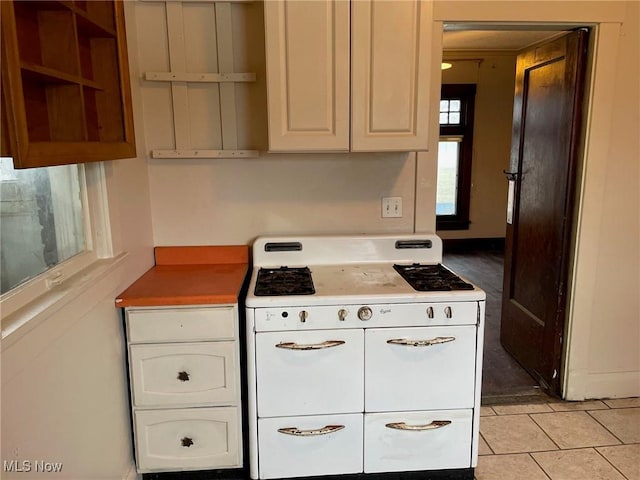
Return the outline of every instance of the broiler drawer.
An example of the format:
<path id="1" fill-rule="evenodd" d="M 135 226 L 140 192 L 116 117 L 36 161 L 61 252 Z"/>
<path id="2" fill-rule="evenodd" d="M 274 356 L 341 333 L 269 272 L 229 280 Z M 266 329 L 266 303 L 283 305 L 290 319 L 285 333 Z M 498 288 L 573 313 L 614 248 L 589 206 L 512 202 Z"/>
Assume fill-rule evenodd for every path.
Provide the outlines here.
<path id="1" fill-rule="evenodd" d="M 152 344 L 130 345 L 130 363 L 134 406 L 144 406 L 190 406 L 224 404 L 228 405 L 237 403 L 236 366 L 235 342 L 202 342 L 198 343 Z"/>
<path id="2" fill-rule="evenodd" d="M 265 479 L 357 473 L 362 472 L 363 460 L 363 414 L 350 414 L 346 415 L 330 415 L 258 419 L 258 445 L 260 478 Z"/>
<path id="3" fill-rule="evenodd" d="M 176 342 L 212 340 L 231 340 L 236 337 L 235 318 L 235 307 L 229 307 L 186 308 L 127 309 L 128 342 L 133 343 Z"/>
<path id="4" fill-rule="evenodd" d="M 471 468 L 472 424 L 472 409 L 465 410 L 451 410 L 365 414 L 364 427 L 364 473 L 465 468 Z"/>

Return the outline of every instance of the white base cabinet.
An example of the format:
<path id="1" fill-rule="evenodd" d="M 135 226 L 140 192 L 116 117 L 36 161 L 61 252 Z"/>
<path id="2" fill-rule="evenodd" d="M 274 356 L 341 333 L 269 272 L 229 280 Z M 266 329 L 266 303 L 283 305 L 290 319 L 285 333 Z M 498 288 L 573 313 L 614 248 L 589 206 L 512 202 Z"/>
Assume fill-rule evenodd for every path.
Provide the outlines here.
<path id="1" fill-rule="evenodd" d="M 238 305 L 153 308 L 132 307 L 125 309 L 131 398 L 137 471 L 141 473 L 242 467 L 242 435 L 238 327 Z"/>

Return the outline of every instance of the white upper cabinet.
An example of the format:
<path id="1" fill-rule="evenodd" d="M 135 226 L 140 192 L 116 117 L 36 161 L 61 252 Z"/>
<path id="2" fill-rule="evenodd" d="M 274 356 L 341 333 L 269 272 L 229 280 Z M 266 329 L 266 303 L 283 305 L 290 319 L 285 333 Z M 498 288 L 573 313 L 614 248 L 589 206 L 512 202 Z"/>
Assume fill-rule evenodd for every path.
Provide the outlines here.
<path id="1" fill-rule="evenodd" d="M 385 1 L 377 0 L 363 1 L 352 1 L 351 42 L 351 151 L 404 151 L 427 150 L 428 140 L 429 104 L 430 83 L 432 68 L 431 57 L 432 3 L 424 0 Z"/>
<path id="2" fill-rule="evenodd" d="M 431 0 L 320 0 L 316 1 L 272 0 L 265 3 L 266 52 L 269 120 L 269 147 L 271 151 L 405 151 L 428 150 L 429 94 L 433 75 L 440 72 L 431 65 L 432 5 Z"/>
<path id="3" fill-rule="evenodd" d="M 271 151 L 349 151 L 349 27 L 350 5 L 346 0 L 324 1 L 286 1 L 265 1 L 266 54 L 268 94 L 269 147 Z"/>

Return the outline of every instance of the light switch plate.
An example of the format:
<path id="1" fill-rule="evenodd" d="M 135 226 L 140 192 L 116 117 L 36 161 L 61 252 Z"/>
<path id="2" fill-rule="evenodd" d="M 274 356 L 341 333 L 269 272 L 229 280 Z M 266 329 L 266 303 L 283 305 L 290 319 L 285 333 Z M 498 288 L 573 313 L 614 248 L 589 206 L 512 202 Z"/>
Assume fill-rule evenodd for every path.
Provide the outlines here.
<path id="1" fill-rule="evenodd" d="M 382 218 L 398 218 L 402 217 L 402 197 L 382 197 Z"/>

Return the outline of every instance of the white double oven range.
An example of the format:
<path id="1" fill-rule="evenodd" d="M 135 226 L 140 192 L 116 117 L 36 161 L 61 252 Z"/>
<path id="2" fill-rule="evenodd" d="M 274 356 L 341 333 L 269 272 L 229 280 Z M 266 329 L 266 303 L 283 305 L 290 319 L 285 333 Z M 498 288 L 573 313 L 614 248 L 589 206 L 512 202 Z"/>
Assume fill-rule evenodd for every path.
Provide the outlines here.
<path id="1" fill-rule="evenodd" d="M 260 238 L 253 244 L 253 270 L 246 301 L 250 478 L 262 479 L 401 472 L 420 472 L 421 478 L 472 478 L 478 455 L 478 435 L 485 292 L 442 266 L 442 241 L 436 235 L 316 236 L 289 238 Z"/>

